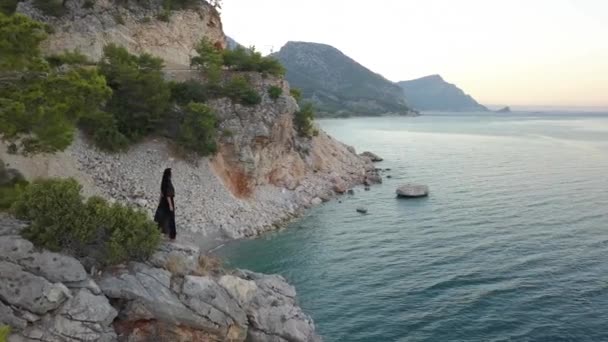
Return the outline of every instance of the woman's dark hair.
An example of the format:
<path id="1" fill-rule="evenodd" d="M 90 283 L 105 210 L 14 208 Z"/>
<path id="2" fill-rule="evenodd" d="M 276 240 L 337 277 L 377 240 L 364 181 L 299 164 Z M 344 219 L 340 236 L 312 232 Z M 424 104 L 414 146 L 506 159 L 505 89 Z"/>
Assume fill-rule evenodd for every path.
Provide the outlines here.
<path id="1" fill-rule="evenodd" d="M 168 168 L 164 170 L 161 184 L 161 193 L 166 193 L 169 186 L 172 186 L 171 177 L 172 175 L 171 168 Z"/>

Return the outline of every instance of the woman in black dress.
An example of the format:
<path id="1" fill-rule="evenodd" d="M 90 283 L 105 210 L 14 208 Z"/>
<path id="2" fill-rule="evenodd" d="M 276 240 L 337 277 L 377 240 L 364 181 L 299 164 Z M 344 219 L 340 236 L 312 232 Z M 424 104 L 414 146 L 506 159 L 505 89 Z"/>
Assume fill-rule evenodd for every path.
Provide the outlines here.
<path id="1" fill-rule="evenodd" d="M 175 240 L 176 236 L 175 213 L 175 205 L 174 201 L 175 191 L 171 179 L 172 175 L 170 167 L 164 170 L 161 185 L 161 195 L 158 207 L 154 219 L 158 224 L 162 234 L 168 235 L 171 240 Z"/>

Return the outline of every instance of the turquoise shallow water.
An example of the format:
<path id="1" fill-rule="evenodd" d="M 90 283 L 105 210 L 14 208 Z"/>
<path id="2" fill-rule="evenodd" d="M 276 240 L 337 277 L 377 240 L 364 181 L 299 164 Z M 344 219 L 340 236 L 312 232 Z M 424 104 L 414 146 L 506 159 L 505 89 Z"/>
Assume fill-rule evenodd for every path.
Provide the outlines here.
<path id="1" fill-rule="evenodd" d="M 218 251 L 233 266 L 284 275 L 297 289 L 301 306 L 314 317 L 319 332 L 329 341 L 608 341 L 608 116 L 598 115 L 437 115 L 414 118 L 373 118 L 321 121 L 321 125 L 332 135 L 362 151 L 371 150 L 386 158 L 378 167 L 391 168 L 392 178 L 366 192 L 358 188 L 356 194 L 314 209 L 306 216 L 283 231 L 269 234 L 259 239 L 231 244 Z M 398 184 L 414 182 L 430 185 L 432 194 L 427 200 L 396 200 L 394 191 Z M 354 210 L 361 206 L 369 208 L 369 215 L 359 215 Z"/>

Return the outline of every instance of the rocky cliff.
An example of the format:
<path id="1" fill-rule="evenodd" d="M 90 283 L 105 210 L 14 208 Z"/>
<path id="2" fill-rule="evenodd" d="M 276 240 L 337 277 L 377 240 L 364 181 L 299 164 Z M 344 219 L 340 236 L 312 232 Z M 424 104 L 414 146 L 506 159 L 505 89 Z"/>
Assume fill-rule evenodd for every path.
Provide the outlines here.
<path id="1" fill-rule="evenodd" d="M 81 136 L 64 152 L 51 155 L 28 158 L 6 153 L 6 147 L 0 143 L 0 156 L 10 167 L 18 169 L 29 179 L 40 177 L 74 177 L 82 184 L 85 195 L 100 195 L 109 199 L 140 206 L 151 213 L 157 205 L 161 174 L 164 168 L 172 166 L 177 196 L 178 225 L 181 238 L 190 239 L 189 234 L 201 237 L 201 243 L 216 245 L 225 239 L 255 236 L 285 221 L 297 216 L 320 199 L 327 200 L 362 182 L 374 183 L 379 181 L 370 159 L 356 155 L 353 149 L 335 140 L 322 131 L 314 138 L 299 137 L 293 126 L 293 116 L 298 107 L 292 96 L 283 95 L 275 101 L 265 91 L 270 84 L 284 87 L 283 94 L 289 94 L 289 85 L 281 79 L 250 74 L 251 81 L 262 96 L 262 103 L 253 107 L 238 105 L 226 99 L 215 100 L 209 103 L 215 110 L 219 123 L 219 153 L 210 158 L 202 158 L 193 162 L 178 158 L 163 138 L 152 139 L 132 147 L 126 154 L 108 154 L 95 149 Z M 180 73 L 167 76 L 182 79 L 199 77 L 196 72 Z"/>
<path id="2" fill-rule="evenodd" d="M 356 155 L 353 150 L 321 132 L 313 138 L 300 137 L 293 126 L 293 117 L 298 108 L 296 101 L 289 95 L 289 84 L 283 79 L 251 73 L 245 75 L 263 98 L 261 104 L 251 107 L 236 104 L 227 99 L 212 100 L 209 105 L 214 109 L 219 122 L 219 153 L 213 157 L 192 161 L 179 160 L 162 138 L 152 139 L 131 148 L 128 153 L 112 155 L 97 151 L 80 136 L 65 152 L 50 156 L 27 158 L 7 154 L 5 146 L 0 146 L 0 157 L 13 167 L 21 170 L 28 178 L 43 177 L 73 177 L 83 183 L 85 195 L 100 195 L 109 199 L 131 203 L 152 211 L 157 204 L 160 175 L 165 167 L 173 167 L 179 210 L 178 223 L 182 232 L 203 235 L 206 241 L 218 238 L 238 238 L 256 235 L 298 214 L 320 198 L 327 199 L 365 181 L 374 182 L 378 180 L 370 160 Z M 226 40 L 218 12 L 204 1 L 190 9 L 173 11 L 168 22 L 156 19 L 162 8 L 162 0 L 152 0 L 148 2 L 97 0 L 90 7 L 82 0 L 65 0 L 66 13 L 59 17 L 44 16 L 31 0 L 19 3 L 18 11 L 48 23 L 54 32 L 44 44 L 46 54 L 55 54 L 74 48 L 94 59 L 100 58 L 104 44 L 113 43 L 126 47 L 133 52 L 148 52 L 174 64 L 188 64 L 194 46 L 203 36 L 225 47 Z M 167 78 L 178 81 L 191 80 L 204 81 L 199 73 L 182 66 L 166 69 Z M 267 92 L 269 85 L 283 88 L 283 95 L 273 101 Z"/>
<path id="3" fill-rule="evenodd" d="M 99 60 L 103 53 L 103 47 L 111 42 L 125 47 L 132 53 L 148 53 L 164 59 L 168 66 L 181 65 L 190 65 L 190 58 L 194 53 L 194 47 L 204 37 L 222 47 L 227 46 L 219 13 L 208 3 L 201 0 L 198 5 L 184 10 L 172 11 L 168 14 L 163 11 L 162 0 L 139 1 L 131 0 L 97 0 L 93 1 L 77 0 L 64 0 L 65 13 L 58 17 L 46 15 L 36 7 L 33 0 L 29 0 L 19 3 L 17 11 L 48 24 L 54 32 L 43 45 L 44 50 L 48 55 L 68 50 L 77 50 L 94 61 Z M 157 19 L 165 14 L 166 21 Z"/>
<path id="4" fill-rule="evenodd" d="M 361 65 L 332 46 L 323 44 L 303 42 L 289 42 L 273 56 L 280 60 L 287 69 L 286 77 L 291 85 L 301 89 L 305 100 L 313 102 L 321 115 L 332 116 L 398 114 L 403 115 L 412 114 L 401 89 L 396 85 Z"/>
<path id="5" fill-rule="evenodd" d="M 456 86 L 447 82 L 439 75 L 433 75 L 422 78 L 408 81 L 397 82 L 401 86 L 409 103 L 416 109 L 426 111 L 430 110 L 441 111 L 489 111 L 486 107 L 480 104 L 469 95 Z"/>
<path id="6" fill-rule="evenodd" d="M 295 303 L 295 290 L 282 277 L 265 275 L 239 270 L 229 272 L 218 268 L 208 267 L 208 260 L 196 247 L 166 242 L 148 263 L 134 263 L 102 271 L 86 270 L 79 261 L 69 256 L 36 249 L 31 243 L 18 235 L 25 224 L 0 215 L 0 325 L 6 324 L 14 328 L 8 342 L 36 341 L 55 342 L 99 341 L 107 342 L 116 341 L 142 342 L 157 341 L 185 342 L 202 341 L 293 341 L 312 342 L 321 340 L 314 332 L 314 323 Z"/>

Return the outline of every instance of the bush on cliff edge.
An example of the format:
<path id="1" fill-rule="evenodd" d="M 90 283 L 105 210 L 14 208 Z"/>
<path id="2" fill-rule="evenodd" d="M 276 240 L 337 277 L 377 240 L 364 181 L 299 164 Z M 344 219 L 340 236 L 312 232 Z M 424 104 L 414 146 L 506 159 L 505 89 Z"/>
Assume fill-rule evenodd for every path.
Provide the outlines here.
<path id="1" fill-rule="evenodd" d="M 314 116 L 314 111 L 312 103 L 307 103 L 301 106 L 299 111 L 295 113 L 294 123 L 296 129 L 301 136 L 310 137 L 316 134 L 313 126 Z"/>
<path id="2" fill-rule="evenodd" d="M 64 251 L 79 257 L 89 257 L 95 259 L 98 264 L 109 265 L 132 260 L 144 260 L 152 254 L 160 242 L 160 234 L 155 224 L 142 212 L 116 204 L 111 205 L 101 198 L 93 197 L 84 202 L 81 193 L 81 186 L 73 179 L 61 180 L 57 179 L 37 180 L 26 187 L 15 202 L 11 209 L 17 218 L 31 222 L 30 226 L 24 230 L 23 235 L 38 246 L 54 251 Z"/>
<path id="3" fill-rule="evenodd" d="M 192 102 L 185 107 L 183 121 L 180 126 L 177 142 L 179 146 L 187 151 L 190 151 L 202 156 L 213 154 L 217 151 L 216 138 L 216 126 L 217 120 L 211 109 L 207 106 L 200 103 Z"/>

